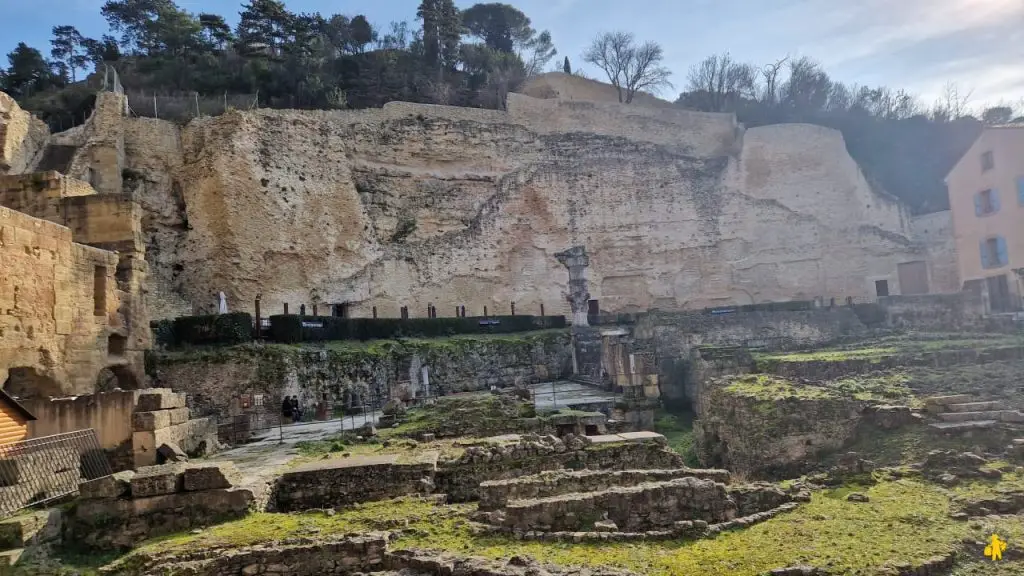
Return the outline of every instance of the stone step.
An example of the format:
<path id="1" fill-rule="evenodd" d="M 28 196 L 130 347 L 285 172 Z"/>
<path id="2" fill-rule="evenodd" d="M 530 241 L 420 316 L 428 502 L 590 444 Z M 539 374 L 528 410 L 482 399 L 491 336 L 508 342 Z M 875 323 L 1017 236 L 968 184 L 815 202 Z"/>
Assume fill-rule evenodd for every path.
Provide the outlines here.
<path id="1" fill-rule="evenodd" d="M 1004 403 L 999 401 L 981 401 L 979 402 L 972 402 L 946 405 L 945 408 L 947 412 L 974 412 L 1000 410 Z"/>
<path id="2" fill-rule="evenodd" d="M 993 428 L 999 423 L 994 420 L 979 420 L 975 421 L 955 422 L 945 422 L 928 424 L 931 428 L 945 432 L 954 432 Z"/>
<path id="3" fill-rule="evenodd" d="M 956 394 L 958 395 L 935 396 L 923 398 L 923 400 L 926 406 L 947 406 L 953 404 L 967 403 L 974 399 L 974 397 L 968 394 Z"/>
<path id="4" fill-rule="evenodd" d="M 25 548 L 17 548 L 9 550 L 0 551 L 0 567 L 10 567 L 16 564 L 24 552 Z"/>
<path id="5" fill-rule="evenodd" d="M 963 412 L 950 412 L 937 414 L 938 419 L 947 422 L 960 422 L 984 420 L 993 420 L 1003 422 L 1024 422 L 1024 413 L 1012 410 L 995 410 L 993 411 Z"/>

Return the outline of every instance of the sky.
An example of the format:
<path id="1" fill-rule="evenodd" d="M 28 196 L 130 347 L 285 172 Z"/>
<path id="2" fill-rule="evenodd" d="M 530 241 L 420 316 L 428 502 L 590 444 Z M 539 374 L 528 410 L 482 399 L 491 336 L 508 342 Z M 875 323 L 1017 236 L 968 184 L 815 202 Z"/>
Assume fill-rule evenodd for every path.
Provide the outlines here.
<path id="1" fill-rule="evenodd" d="M 833 79 L 854 84 L 908 89 L 927 107 L 941 97 L 947 84 L 954 82 L 962 93 L 972 93 L 970 105 L 975 108 L 1002 103 L 1020 103 L 1024 97 L 1024 0 L 510 0 L 527 15 L 538 30 L 549 29 L 559 52 L 558 63 L 566 54 L 575 68 L 584 68 L 591 77 L 600 78 L 597 70 L 587 69 L 579 57 L 595 34 L 602 31 L 622 30 L 634 33 L 638 40 L 661 43 L 674 87 L 660 94 L 671 100 L 685 87 L 688 68 L 709 54 L 729 52 L 734 59 L 761 65 L 786 57 L 808 56 L 820 62 Z M 72 23 L 86 36 L 98 37 L 107 30 L 99 11 L 104 0 L 0 0 L 0 49 L 6 54 L 21 40 L 48 53 L 52 26 Z M 289 9 L 298 12 L 365 14 L 372 23 L 384 29 L 390 21 L 407 20 L 414 28 L 417 0 L 284 0 Z M 178 0 L 178 5 L 188 10 L 220 13 L 235 24 L 242 0 Z M 475 2 L 456 0 L 461 9 Z"/>

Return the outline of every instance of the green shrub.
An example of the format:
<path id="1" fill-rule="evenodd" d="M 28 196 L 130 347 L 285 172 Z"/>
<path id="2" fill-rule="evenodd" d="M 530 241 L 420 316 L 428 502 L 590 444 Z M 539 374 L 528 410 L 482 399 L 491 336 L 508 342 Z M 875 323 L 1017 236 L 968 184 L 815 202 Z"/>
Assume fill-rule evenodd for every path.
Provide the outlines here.
<path id="1" fill-rule="evenodd" d="M 169 319 L 150 321 L 150 327 L 152 335 L 152 339 L 155 347 L 160 348 L 172 347 L 176 344 L 175 335 L 174 320 Z"/>

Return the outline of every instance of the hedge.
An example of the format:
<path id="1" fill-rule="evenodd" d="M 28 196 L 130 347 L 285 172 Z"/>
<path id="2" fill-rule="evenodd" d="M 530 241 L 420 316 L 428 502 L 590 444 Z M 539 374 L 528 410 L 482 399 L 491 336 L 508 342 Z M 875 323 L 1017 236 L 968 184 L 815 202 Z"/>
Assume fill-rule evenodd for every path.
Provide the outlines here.
<path id="1" fill-rule="evenodd" d="M 565 316 L 514 316 L 419 318 L 406 319 L 388 318 L 345 318 L 326 316 L 270 315 L 270 339 L 277 342 L 294 343 L 306 341 L 390 339 L 400 337 L 440 337 L 460 334 L 505 333 L 520 332 L 551 328 L 564 328 L 566 324 Z"/>
<path id="2" fill-rule="evenodd" d="M 174 330 L 174 320 L 169 319 L 150 321 L 150 326 L 153 342 L 156 347 L 161 348 L 173 347 L 176 344 Z"/>
<path id="3" fill-rule="evenodd" d="M 234 313 L 180 317 L 175 319 L 173 323 L 174 344 L 234 344 L 252 340 L 253 328 L 252 316 L 244 311 Z"/>

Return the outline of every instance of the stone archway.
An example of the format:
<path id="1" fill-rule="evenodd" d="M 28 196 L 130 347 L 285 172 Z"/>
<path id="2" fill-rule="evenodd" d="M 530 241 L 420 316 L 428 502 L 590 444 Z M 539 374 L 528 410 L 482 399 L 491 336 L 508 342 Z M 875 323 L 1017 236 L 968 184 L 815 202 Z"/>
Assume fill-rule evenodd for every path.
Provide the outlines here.
<path id="1" fill-rule="evenodd" d="M 64 394 L 59 382 L 31 367 L 13 367 L 8 369 L 8 376 L 3 385 L 4 391 L 11 395 L 20 399 L 26 399 L 44 397 L 59 397 Z"/>
<path id="2" fill-rule="evenodd" d="M 130 390 L 136 390 L 141 388 L 139 381 L 135 374 L 126 366 L 122 365 L 111 365 L 100 370 L 97 376 L 95 390 L 97 392 L 107 392 L 115 389 Z"/>

